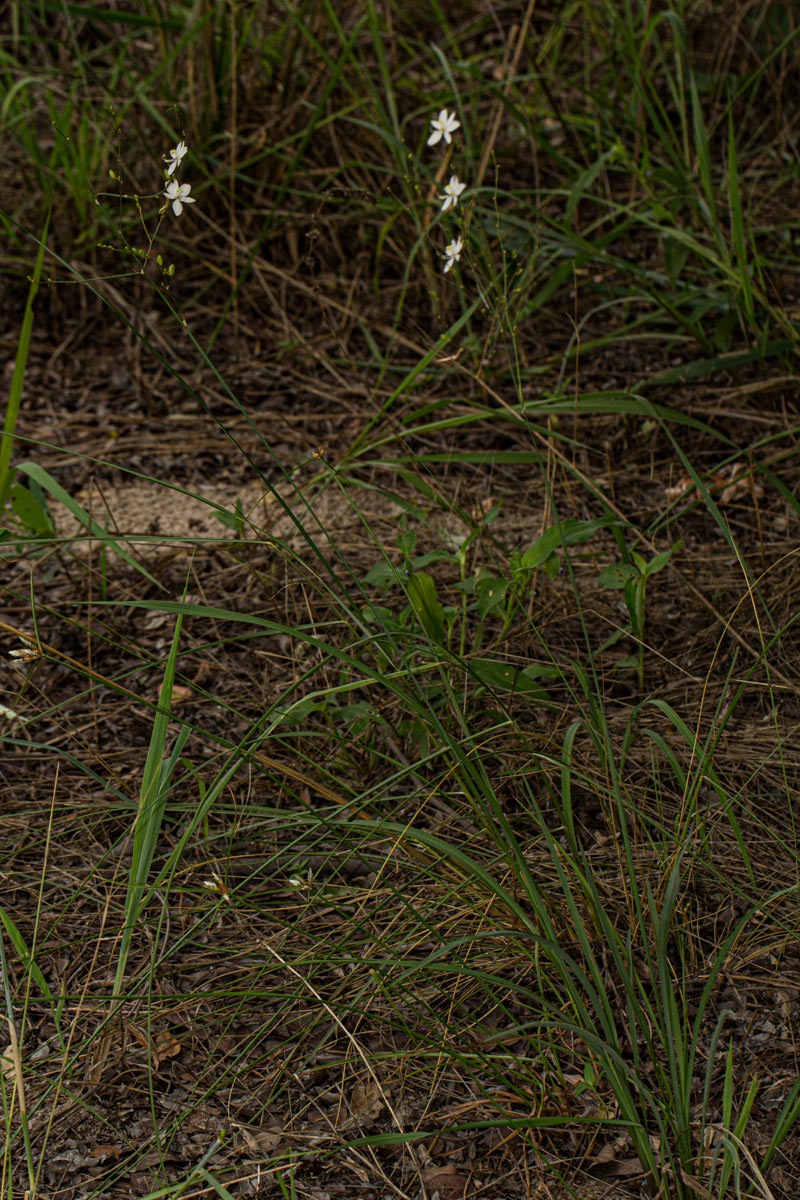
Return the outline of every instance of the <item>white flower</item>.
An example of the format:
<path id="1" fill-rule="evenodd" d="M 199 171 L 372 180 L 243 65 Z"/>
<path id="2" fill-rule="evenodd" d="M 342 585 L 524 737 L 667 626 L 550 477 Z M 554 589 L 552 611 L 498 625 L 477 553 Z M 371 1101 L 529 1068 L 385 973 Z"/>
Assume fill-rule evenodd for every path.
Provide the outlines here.
<path id="1" fill-rule="evenodd" d="M 443 195 L 438 198 L 442 201 L 442 212 L 446 211 L 450 207 L 455 207 L 462 192 L 466 189 L 466 184 L 459 181 L 457 175 L 452 175 L 447 185 L 445 186 Z"/>
<path id="2" fill-rule="evenodd" d="M 445 249 L 445 258 L 444 273 L 446 273 L 451 269 L 453 265 L 459 261 L 463 248 L 463 242 L 460 236 L 449 243 Z"/>
<path id="3" fill-rule="evenodd" d="M 180 184 L 175 180 L 171 178 L 163 194 L 172 202 L 172 208 L 175 215 L 180 216 L 183 210 L 184 204 L 194 203 L 196 200 L 189 195 L 191 188 L 191 184 Z"/>
<path id="4" fill-rule="evenodd" d="M 162 156 L 163 160 L 167 163 L 166 172 L 167 176 L 172 176 L 187 152 L 187 147 L 184 141 L 181 140 L 175 148 L 169 150 L 167 154 Z"/>
<path id="5" fill-rule="evenodd" d="M 460 126 L 460 122 L 456 119 L 455 112 L 449 113 L 447 109 L 442 109 L 439 113 L 438 118 L 433 119 L 431 122 L 432 131 L 427 141 L 427 145 L 431 146 L 435 145 L 443 138 L 448 145 L 451 141 L 451 136 Z"/>

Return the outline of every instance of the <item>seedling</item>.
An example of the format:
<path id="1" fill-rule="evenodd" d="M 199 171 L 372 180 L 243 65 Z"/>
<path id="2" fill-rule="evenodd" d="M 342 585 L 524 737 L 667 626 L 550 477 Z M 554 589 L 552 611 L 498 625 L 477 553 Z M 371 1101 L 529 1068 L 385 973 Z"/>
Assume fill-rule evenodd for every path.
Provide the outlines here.
<path id="1" fill-rule="evenodd" d="M 680 539 L 668 550 L 658 553 L 648 562 L 635 550 L 631 551 L 629 560 L 610 565 L 604 569 L 599 578 L 600 586 L 615 590 L 622 590 L 630 624 L 628 630 L 619 630 L 600 648 L 606 650 L 629 632 L 638 645 L 638 655 L 620 660 L 617 665 L 621 667 L 635 666 L 640 691 L 643 690 L 644 664 L 645 598 L 648 579 L 666 567 L 674 553 L 682 547 Z"/>

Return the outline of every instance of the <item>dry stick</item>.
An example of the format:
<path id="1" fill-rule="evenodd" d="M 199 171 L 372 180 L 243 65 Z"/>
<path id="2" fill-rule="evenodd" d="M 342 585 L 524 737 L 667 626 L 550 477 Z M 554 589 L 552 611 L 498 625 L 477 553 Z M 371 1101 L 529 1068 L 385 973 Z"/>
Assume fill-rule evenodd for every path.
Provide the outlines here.
<path id="1" fill-rule="evenodd" d="M 534 9 L 536 0 L 529 0 L 528 7 L 519 34 L 512 62 L 509 69 L 504 68 L 505 80 L 501 97 L 497 101 L 491 131 L 485 144 L 478 170 L 476 184 L 478 188 L 482 185 L 495 144 L 497 139 L 504 110 L 503 100 L 507 96 L 516 73 Z"/>
<path id="2" fill-rule="evenodd" d="M 290 286 L 322 305 L 349 317 L 353 316 L 352 308 L 329 296 L 323 295 L 302 280 L 291 275 L 288 271 L 270 262 L 260 255 L 256 255 L 252 261 L 252 265 L 265 273 L 277 277 L 282 284 Z M 372 328 L 387 337 L 392 337 L 399 344 L 423 357 L 428 351 L 416 341 L 389 326 L 378 323 L 370 317 L 369 320 Z M 203 210 L 197 216 L 212 230 L 222 238 L 231 236 Z M 208 259 L 201 259 L 202 267 L 223 280 L 227 280 L 227 273 Z M 248 251 L 248 247 L 244 242 L 240 242 L 240 250 Z"/>
<path id="3" fill-rule="evenodd" d="M 20 1051 L 15 1022 L 12 1014 L 7 1013 L 6 1019 L 9 1039 L 9 1053 L 13 1069 L 14 1083 L 20 1115 L 20 1121 L 23 1127 L 27 1128 L 27 1111 L 24 1081 Z M 3 962 L 3 971 L 4 979 L 7 984 L 7 971 Z M 10 1112 L 13 1114 L 13 1095 Z"/>

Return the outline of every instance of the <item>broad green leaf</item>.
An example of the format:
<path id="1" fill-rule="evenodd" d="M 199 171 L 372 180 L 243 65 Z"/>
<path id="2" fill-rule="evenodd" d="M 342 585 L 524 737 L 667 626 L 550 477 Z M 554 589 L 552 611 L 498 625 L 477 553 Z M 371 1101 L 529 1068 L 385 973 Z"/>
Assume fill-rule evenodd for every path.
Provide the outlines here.
<path id="1" fill-rule="evenodd" d="M 49 1002 L 53 1004 L 53 997 L 48 985 L 40 969 L 33 959 L 24 938 L 10 916 L 6 913 L 4 909 L 0 908 L 0 918 L 14 947 L 25 967 L 37 984 L 42 993 Z"/>
<path id="2" fill-rule="evenodd" d="M 477 602 L 478 614 L 482 619 L 501 606 L 504 602 L 507 592 L 514 586 L 510 580 L 491 577 L 478 580 L 475 585 L 475 590 L 478 598 Z"/>
<path id="3" fill-rule="evenodd" d="M 627 581 L 639 577 L 639 572 L 631 564 L 621 563 L 616 563 L 608 566 L 601 572 L 598 581 L 601 587 L 618 590 L 623 589 Z"/>
<path id="4" fill-rule="evenodd" d="M 32 462 L 24 462 L 17 467 L 18 472 L 26 474 L 52 496 L 66 507 L 90 535 L 103 543 L 104 547 L 111 550 L 146 578 L 161 591 L 165 590 L 163 585 L 93 518 L 69 494 L 45 469 Z"/>
<path id="5" fill-rule="evenodd" d="M 559 546 L 561 540 L 558 531 L 555 527 L 550 527 L 522 555 L 520 559 L 520 566 L 526 570 L 531 570 L 541 566 Z"/>
<path id="6" fill-rule="evenodd" d="M 551 526 L 520 557 L 520 567 L 528 570 L 543 566 L 554 552 L 561 546 L 569 546 L 583 543 L 591 539 L 598 531 L 621 524 L 616 518 L 607 516 L 586 520 L 571 518 L 562 521 L 560 526 Z"/>
<path id="7" fill-rule="evenodd" d="M 486 658 L 472 658 L 469 663 L 469 674 L 478 682 L 496 692 L 510 694 L 522 694 L 528 698 L 546 701 L 549 695 L 538 681 L 542 678 L 552 678 L 558 674 L 555 668 L 539 664 L 532 664 L 522 669 L 502 661 Z"/>
<path id="8" fill-rule="evenodd" d="M 52 519 L 47 509 L 42 506 L 28 489 L 21 484 L 15 482 L 10 489 L 9 501 L 14 512 L 26 528 L 34 532 L 38 537 L 55 537 L 55 530 Z"/>
<path id="9" fill-rule="evenodd" d="M 402 577 L 399 571 L 388 562 L 380 561 L 372 566 L 363 579 L 364 583 L 385 589 L 398 584 L 402 582 Z"/>
<path id="10" fill-rule="evenodd" d="M 409 600 L 413 609 L 426 632 L 435 643 L 442 644 L 444 636 L 444 614 L 442 606 L 437 596 L 436 586 L 432 577 L 424 572 L 416 572 L 410 578 L 407 585 Z"/>
<path id="11" fill-rule="evenodd" d="M 672 547 L 655 555 L 647 565 L 645 573 L 649 576 L 660 571 L 667 565 L 674 553 L 680 550 L 682 546 L 682 540 L 678 540 Z"/>

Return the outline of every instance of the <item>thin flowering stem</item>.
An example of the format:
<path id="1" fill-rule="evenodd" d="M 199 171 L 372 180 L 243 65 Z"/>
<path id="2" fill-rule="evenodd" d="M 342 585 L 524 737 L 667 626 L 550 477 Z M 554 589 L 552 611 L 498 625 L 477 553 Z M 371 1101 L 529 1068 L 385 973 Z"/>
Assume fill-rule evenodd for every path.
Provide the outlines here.
<path id="1" fill-rule="evenodd" d="M 428 190 L 426 207 L 423 217 L 423 225 L 427 231 L 434 215 L 431 206 L 439 202 L 437 193 L 439 188 L 443 186 L 449 169 L 454 147 L 452 143 L 446 149 L 440 161 Z"/>
<path id="2" fill-rule="evenodd" d="M 164 266 L 162 257 L 154 251 L 154 246 L 167 211 L 170 205 L 176 218 L 182 214 L 185 206 L 197 202 L 190 194 L 191 184 L 181 184 L 173 175 L 189 151 L 186 142 L 182 140 L 161 156 L 164 164 L 163 192 L 155 192 L 155 199 L 160 195 L 165 198 L 158 211 L 155 228 L 151 233 L 143 210 L 140 196 L 136 194 L 101 192 L 95 193 L 95 200 L 98 205 L 103 197 L 112 196 L 116 200 L 131 200 L 135 205 L 146 242 L 145 248 L 139 248 L 130 244 L 126 237 L 124 251 L 132 256 L 138 262 L 138 270 L 130 274 L 145 274 L 149 264 L 154 263 L 160 268 L 165 281 L 174 274 L 174 265 Z M 24 651 L 12 652 L 12 657 L 21 661 L 29 657 Z M 110 169 L 109 176 L 119 185 L 122 181 L 116 171 Z M 115 274 L 96 278 L 124 278 L 125 274 Z M 119 249 L 108 245 L 108 249 Z"/>

